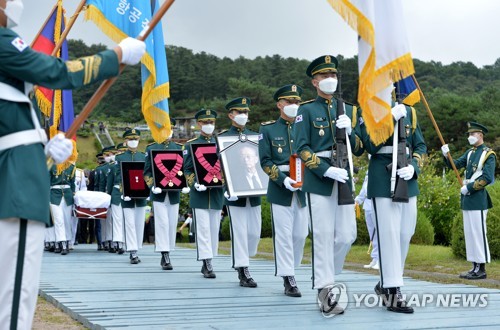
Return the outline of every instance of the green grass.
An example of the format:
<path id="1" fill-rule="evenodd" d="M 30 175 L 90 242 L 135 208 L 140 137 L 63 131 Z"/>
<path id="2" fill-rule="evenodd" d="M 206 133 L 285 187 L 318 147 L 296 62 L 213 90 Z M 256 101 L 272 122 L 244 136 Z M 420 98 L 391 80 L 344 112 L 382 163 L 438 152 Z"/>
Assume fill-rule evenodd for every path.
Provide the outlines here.
<path id="1" fill-rule="evenodd" d="M 471 269 L 471 264 L 465 260 L 454 256 L 450 247 L 439 246 L 411 245 L 406 262 L 405 271 L 405 276 L 409 276 L 416 279 L 442 283 L 455 283 L 470 284 L 490 288 L 500 289 L 500 261 L 496 260 L 486 266 L 488 276 L 488 280 L 474 281 L 473 282 L 457 278 L 458 274 Z M 379 271 L 363 269 L 362 265 L 367 264 L 371 261 L 371 256 L 367 253 L 368 245 L 353 245 L 346 259 L 345 269 L 375 274 Z M 259 245 L 257 257 L 266 259 L 273 260 L 273 244 L 271 238 L 261 238 Z M 310 264 L 311 256 L 311 240 L 308 238 L 305 243 L 303 264 Z M 230 254 L 231 241 L 224 241 L 219 243 L 219 254 Z M 190 243 L 181 244 L 181 246 L 194 248 L 194 244 Z"/>
<path id="2" fill-rule="evenodd" d="M 64 329 L 77 330 L 88 329 L 80 323 L 74 320 L 67 314 L 60 310 L 50 303 L 41 297 L 38 297 L 33 324 L 33 329 L 49 329 L 53 330 Z"/>

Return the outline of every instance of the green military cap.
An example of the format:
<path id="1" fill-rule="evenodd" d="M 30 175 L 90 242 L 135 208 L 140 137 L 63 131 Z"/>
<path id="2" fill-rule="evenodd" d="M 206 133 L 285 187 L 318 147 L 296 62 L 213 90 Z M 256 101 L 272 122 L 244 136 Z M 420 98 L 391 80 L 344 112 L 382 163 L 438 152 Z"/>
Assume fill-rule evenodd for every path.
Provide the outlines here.
<path id="1" fill-rule="evenodd" d="M 123 138 L 136 138 L 140 137 L 140 131 L 135 129 L 129 129 L 125 131 L 123 135 Z"/>
<path id="2" fill-rule="evenodd" d="M 338 62 L 338 61 L 335 56 L 329 55 L 324 55 L 322 56 L 317 58 L 311 62 L 306 71 L 306 73 L 309 77 L 313 77 L 315 74 L 327 72 L 337 72 Z"/>
<path id="3" fill-rule="evenodd" d="M 96 158 L 100 158 L 104 156 L 103 155 L 102 153 L 98 153 L 97 155 L 96 153 Z"/>
<path id="4" fill-rule="evenodd" d="M 274 94 L 274 100 L 277 101 L 281 99 L 298 99 L 300 102 L 303 89 L 299 86 L 294 84 L 291 84 L 280 87 Z"/>
<path id="5" fill-rule="evenodd" d="M 468 133 L 477 132 L 481 132 L 484 134 L 488 133 L 488 129 L 483 125 L 475 122 L 468 122 L 467 125 L 468 130 L 467 131 L 467 135 Z"/>
<path id="6" fill-rule="evenodd" d="M 209 109 L 200 109 L 195 115 L 195 119 L 198 121 L 202 121 L 215 120 L 217 117 L 217 112 L 213 110 Z"/>
<path id="7" fill-rule="evenodd" d="M 123 151 L 128 149 L 128 147 L 126 143 L 124 142 L 117 144 L 115 148 L 118 151 Z"/>
<path id="8" fill-rule="evenodd" d="M 107 153 L 111 151 L 114 151 L 115 149 L 115 147 L 113 146 L 109 146 L 102 149 L 102 154 Z"/>
<path id="9" fill-rule="evenodd" d="M 232 100 L 225 105 L 225 107 L 228 111 L 235 110 L 245 110 L 250 111 L 249 107 L 251 104 L 251 99 L 247 97 L 240 97 Z"/>

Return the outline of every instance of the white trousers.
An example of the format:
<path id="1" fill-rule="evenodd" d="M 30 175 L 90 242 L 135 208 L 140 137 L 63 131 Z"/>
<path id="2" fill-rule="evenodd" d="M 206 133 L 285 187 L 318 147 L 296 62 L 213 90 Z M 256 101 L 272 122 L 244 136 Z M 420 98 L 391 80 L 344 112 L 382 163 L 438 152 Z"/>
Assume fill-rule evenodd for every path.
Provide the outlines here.
<path id="1" fill-rule="evenodd" d="M 337 183 L 335 182 L 331 196 L 326 196 L 309 193 L 308 198 L 309 211 L 311 220 L 312 240 L 313 289 L 320 289 L 334 285 L 335 281 L 335 275 L 341 273 L 346 256 L 357 235 L 354 204 L 338 206 L 338 194 Z"/>
<path id="2" fill-rule="evenodd" d="M 72 206 L 67 206 L 64 198 L 62 198 L 59 205 L 50 204 L 50 208 L 54 223 L 55 237 L 56 242 L 66 241 L 71 239 L 71 214 Z"/>
<path id="3" fill-rule="evenodd" d="M 45 235 L 44 241 L 47 242 L 55 242 L 55 233 L 54 226 L 46 228 L 45 229 Z"/>
<path id="4" fill-rule="evenodd" d="M 295 193 L 290 206 L 284 206 L 276 204 L 271 204 L 273 231 L 273 237 L 275 261 L 275 276 L 295 276 L 294 268 L 300 266 L 303 256 L 305 240 L 308 234 L 308 220 L 307 207 L 300 207 Z"/>
<path id="5" fill-rule="evenodd" d="M 37 300 L 43 249 L 43 242 L 45 231 L 45 224 L 39 221 L 21 220 L 18 218 L 8 218 L 6 219 L 0 219 L 0 259 L 2 262 L 2 269 L 0 272 L 0 301 L 3 305 L 0 309 L 0 330 L 15 329 L 31 330 Z"/>
<path id="6" fill-rule="evenodd" d="M 136 207 L 134 208 L 123 208 L 124 219 L 125 227 L 125 231 L 126 247 L 127 251 L 138 251 L 138 249 L 142 248 L 144 231 L 145 221 L 145 207 Z"/>
<path id="7" fill-rule="evenodd" d="M 193 220 L 195 224 L 196 234 L 197 260 L 210 259 L 218 255 L 219 234 L 221 210 L 205 209 L 193 209 Z"/>
<path id="8" fill-rule="evenodd" d="M 465 237 L 467 261 L 479 263 L 489 263 L 491 260 L 489 247 L 487 237 L 487 230 L 486 221 L 488 210 L 463 210 L 464 237 Z"/>
<path id="9" fill-rule="evenodd" d="M 79 219 L 73 216 L 71 216 L 71 235 L 70 246 L 72 247 L 74 244 L 75 243 Z"/>
<path id="10" fill-rule="evenodd" d="M 417 217 L 417 197 L 410 197 L 408 203 L 403 203 L 393 202 L 391 198 L 376 197 L 372 199 L 376 221 L 376 232 L 378 236 L 379 250 L 379 257 L 381 284 L 384 288 L 400 287 L 404 285 L 403 278 L 404 267 L 409 248 L 410 242 L 415 230 Z"/>
<path id="11" fill-rule="evenodd" d="M 244 267 L 249 267 L 249 257 L 256 255 L 258 246 L 260 239 L 262 219 L 261 218 L 261 205 L 252 207 L 248 198 L 246 198 L 246 207 L 228 206 L 228 210 L 230 218 L 230 222 L 232 243 L 232 254 L 233 268 Z"/>
<path id="12" fill-rule="evenodd" d="M 373 212 L 374 211 L 371 211 L 365 210 L 365 220 L 367 227 L 368 232 L 371 242 L 372 240 L 372 245 L 371 258 L 374 260 L 378 261 L 379 257 L 378 252 L 378 241 L 376 232 L 375 228 L 375 216 Z"/>
<path id="13" fill-rule="evenodd" d="M 112 203 L 111 207 L 112 221 L 112 238 L 113 242 L 124 242 L 124 219 L 123 210 L 121 206 L 122 205 L 113 205 Z"/>
<path id="14" fill-rule="evenodd" d="M 108 208 L 106 219 L 104 223 L 105 229 L 103 237 L 102 235 L 102 240 L 105 241 L 113 241 L 113 222 L 114 220 L 112 216 L 112 212 L 111 207 L 109 210 Z"/>
<path id="15" fill-rule="evenodd" d="M 154 216 L 155 240 L 155 252 L 169 252 L 175 250 L 176 233 L 179 208 L 179 203 L 175 204 L 170 203 L 168 195 L 166 194 L 164 202 L 153 202 Z"/>

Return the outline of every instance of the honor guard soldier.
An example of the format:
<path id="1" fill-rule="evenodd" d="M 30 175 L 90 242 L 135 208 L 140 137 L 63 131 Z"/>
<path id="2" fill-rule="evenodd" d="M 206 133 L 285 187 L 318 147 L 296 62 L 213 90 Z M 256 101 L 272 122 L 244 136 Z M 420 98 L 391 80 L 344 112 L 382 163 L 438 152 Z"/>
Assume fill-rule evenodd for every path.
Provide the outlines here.
<path id="1" fill-rule="evenodd" d="M 145 154 L 137 150 L 140 138 L 140 131 L 134 129 L 130 129 L 124 132 L 123 137 L 126 141 L 128 149 L 115 157 L 116 164 L 113 168 L 114 175 L 113 182 L 113 186 L 119 185 L 121 194 L 121 205 L 123 209 L 123 215 L 125 227 L 125 239 L 127 252 L 130 252 L 130 264 L 137 264 L 141 261 L 137 253 L 140 248 L 142 248 L 145 223 L 146 199 L 137 199 L 124 195 L 121 170 L 121 162 L 140 161 L 145 162 Z"/>
<path id="2" fill-rule="evenodd" d="M 186 142 L 183 150 L 184 160 L 184 172 L 189 189 L 190 187 L 189 205 L 193 210 L 194 221 L 196 233 L 197 259 L 202 261 L 203 265 L 201 271 L 205 278 L 215 278 L 216 276 L 213 270 L 212 262 L 212 258 L 218 254 L 218 237 L 220 225 L 220 216 L 223 206 L 223 189 L 218 187 L 210 188 L 196 182 L 193 157 L 190 146 L 192 144 L 216 143 L 213 133 L 215 128 L 215 121 L 217 117 L 217 113 L 213 110 L 207 109 L 201 109 L 194 116 L 201 131 L 199 137 Z"/>
<path id="3" fill-rule="evenodd" d="M 253 280 L 248 269 L 250 261 L 249 257 L 256 255 L 261 233 L 261 196 L 240 198 L 236 196 L 229 196 L 225 191 L 226 203 L 230 219 L 232 243 L 232 254 L 233 266 L 238 272 L 238 277 L 240 282 L 240 286 L 247 287 L 257 287 L 257 283 Z M 227 130 L 219 134 L 219 136 L 235 135 L 244 138 L 248 135 L 258 134 L 245 127 L 248 120 L 248 116 L 250 109 L 251 99 L 247 97 L 238 97 L 227 103 L 225 107 L 228 112 L 228 116 L 233 125 Z M 258 158 L 255 154 L 255 162 L 258 162 Z M 262 185 L 258 181 L 255 185 Z"/>
<path id="4" fill-rule="evenodd" d="M 384 304 L 389 311 L 401 313 L 413 313 L 413 308 L 409 307 L 403 297 L 400 289 L 404 284 L 403 279 L 404 267 L 411 239 L 414 233 L 417 219 L 417 196 L 419 192 L 417 180 L 422 164 L 422 157 L 427 151 L 423 136 L 417 121 L 416 109 L 402 104 L 393 107 L 391 111 L 395 123 L 394 132 L 384 143 L 376 145 L 371 141 L 364 124 L 360 125 L 362 140 L 366 151 L 371 155 L 368 172 L 367 198 L 371 198 L 375 220 L 375 229 L 378 241 L 380 276 L 380 281 L 375 288 L 375 292 L 381 296 Z M 398 188 L 407 187 L 405 193 L 398 194 Z M 397 153 L 397 162 L 393 164 L 394 154 Z"/>
<path id="5" fill-rule="evenodd" d="M 109 240 L 109 248 L 108 252 L 122 254 L 125 252 L 124 247 L 124 236 L 123 215 L 123 211 L 121 205 L 121 196 L 119 184 L 114 184 L 115 177 L 114 172 L 117 165 L 116 160 L 116 156 L 121 153 L 122 153 L 128 149 L 126 143 L 120 143 L 113 147 L 109 147 L 109 156 L 108 168 L 106 178 L 106 182 L 105 192 L 111 196 L 112 202 L 108 211 L 109 219 L 104 220 L 106 221 L 110 220 L 106 227 L 106 239 Z"/>
<path id="6" fill-rule="evenodd" d="M 336 134 L 338 129 L 345 130 L 349 137 L 344 145 L 350 144 L 353 154 L 360 155 L 363 151 L 361 142 L 354 132 L 357 127 L 357 111 L 355 106 L 345 103 L 345 114 L 338 116 L 337 99 L 332 96 L 337 88 L 337 71 L 338 61 L 334 56 L 326 55 L 314 60 L 308 67 L 306 72 L 317 92 L 317 98 L 300 105 L 293 129 L 293 136 L 297 153 L 305 164 L 304 179 L 302 190 L 307 193 L 307 201 L 311 223 L 313 251 L 312 263 L 313 275 L 313 288 L 318 290 L 318 303 L 322 312 L 329 314 L 336 314 L 343 313 L 343 309 L 335 301 L 332 289 L 335 283 L 334 276 L 341 272 L 345 258 L 356 237 L 356 227 L 354 203 L 340 206 L 338 189 L 339 184 L 346 184 L 347 194 L 344 198 L 352 199 L 352 181 L 351 174 L 347 171 L 349 164 L 342 168 L 336 167 L 337 153 L 337 145 Z M 342 138 L 346 140 L 345 133 Z"/>
<path id="7" fill-rule="evenodd" d="M 465 168 L 465 179 L 461 188 L 461 207 L 463 215 L 464 232 L 466 248 L 466 256 L 468 261 L 473 263 L 470 271 L 460 274 L 460 278 L 472 280 L 487 278 L 485 267 L 485 263 L 490 263 L 490 254 L 488 242 L 486 234 L 487 232 L 486 220 L 488 211 L 493 206 L 489 193 L 485 188 L 494 182 L 494 173 L 496 165 L 496 155 L 493 150 L 488 147 L 484 144 L 484 135 L 489 132 L 486 127 L 476 122 L 468 122 L 467 127 L 468 141 L 472 148 L 466 151 L 461 157 L 454 161 L 455 165 L 458 169 Z M 447 157 L 449 150 L 448 144 L 442 146 L 442 151 L 448 165 L 451 166 Z"/>
<path id="8" fill-rule="evenodd" d="M 105 164 L 104 156 L 101 152 L 96 155 L 98 166 L 94 169 L 93 190 L 91 191 L 99 191 L 99 183 L 101 171 L 101 167 Z M 100 222 L 105 221 L 100 219 L 96 219 L 92 221 L 94 221 L 95 229 L 95 234 L 97 245 L 97 250 L 100 251 L 104 250 L 105 246 L 103 242 L 102 235 L 102 229 L 105 225 Z"/>
<path id="9" fill-rule="evenodd" d="M 49 209 L 50 201 L 50 180 L 46 163 L 46 155 L 52 157 L 56 164 L 64 162 L 72 152 L 72 143 L 60 134 L 50 140 L 43 149 L 47 139 L 28 97 L 32 83 L 52 89 L 74 89 L 119 74 L 119 62 L 127 64 L 137 64 L 145 51 L 145 44 L 139 40 L 125 39 L 116 49 L 101 52 L 96 55 L 72 61 L 65 62 L 60 59 L 33 51 L 26 42 L 11 29 L 19 24 L 23 9 L 23 2 L 19 0 L 0 0 L 0 171 L 3 175 L 0 185 L 0 190 L 6 192 L 0 199 L 0 259 L 4 265 L 0 275 L 0 300 L 3 304 L 0 310 L 0 324 L 11 329 L 31 329 L 38 291 L 43 248 L 44 230 L 46 225 L 50 225 Z"/>
<path id="10" fill-rule="evenodd" d="M 273 236 L 275 260 L 275 275 L 283 277 L 285 289 L 285 295 L 293 297 L 300 297 L 301 293 L 296 284 L 294 268 L 300 266 L 303 255 L 305 240 L 308 234 L 308 217 L 306 205 L 305 193 L 292 185 L 298 183 L 290 178 L 290 158 L 294 151 L 294 141 L 291 135 L 293 125 L 301 99 L 302 87 L 295 85 L 287 85 L 278 89 L 274 95 L 274 99 L 280 112 L 279 118 L 275 121 L 264 123 L 260 126 L 259 145 L 259 151 L 260 163 L 265 173 L 269 175 L 269 181 L 267 193 L 267 199 L 271 204 L 271 210 L 273 229 Z"/>
<path id="11" fill-rule="evenodd" d="M 170 135 L 163 143 L 153 143 L 147 146 L 145 153 L 145 157 L 144 178 L 146 183 L 151 190 L 150 199 L 153 203 L 155 234 L 155 251 L 161 253 L 161 259 L 160 264 L 163 270 L 173 270 L 169 253 L 175 249 L 176 231 L 179 211 L 180 195 L 180 191 L 171 190 L 163 192 L 161 188 L 154 186 L 153 175 L 153 165 L 151 159 L 151 150 L 182 150 L 182 145 L 170 140 L 176 123 L 175 119 L 170 119 L 172 131 Z M 189 193 L 189 188 L 185 187 L 182 192 Z"/>
<path id="12" fill-rule="evenodd" d="M 107 186 L 108 176 L 114 163 L 114 159 L 113 158 L 115 150 L 115 146 L 110 146 L 102 149 L 102 151 L 105 162 L 99 169 L 99 177 L 98 188 L 100 192 L 107 192 Z M 108 252 L 113 253 L 116 251 L 112 243 L 113 239 L 113 220 L 111 208 L 107 211 L 107 216 L 105 220 L 101 220 L 101 233 L 105 248 Z"/>

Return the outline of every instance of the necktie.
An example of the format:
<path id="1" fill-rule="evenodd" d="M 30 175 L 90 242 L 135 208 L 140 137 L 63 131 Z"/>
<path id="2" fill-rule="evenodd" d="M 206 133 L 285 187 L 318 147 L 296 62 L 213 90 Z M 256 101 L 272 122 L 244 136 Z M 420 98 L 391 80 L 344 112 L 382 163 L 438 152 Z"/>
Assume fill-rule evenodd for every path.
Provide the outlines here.
<path id="1" fill-rule="evenodd" d="M 254 189 L 258 189 L 261 188 L 261 187 L 256 177 L 256 175 L 253 175 L 252 177 L 252 181 Z"/>

